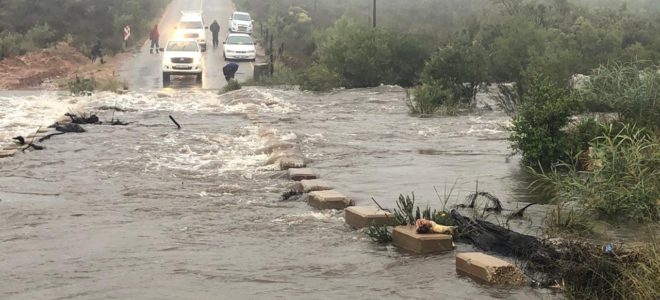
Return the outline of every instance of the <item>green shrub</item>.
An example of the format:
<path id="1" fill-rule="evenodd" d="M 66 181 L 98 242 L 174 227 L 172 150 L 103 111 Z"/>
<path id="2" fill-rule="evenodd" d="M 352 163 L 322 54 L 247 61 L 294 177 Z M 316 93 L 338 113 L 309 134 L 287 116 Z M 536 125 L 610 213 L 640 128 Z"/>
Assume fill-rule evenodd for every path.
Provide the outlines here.
<path id="1" fill-rule="evenodd" d="M 437 113 L 441 107 L 453 107 L 457 104 L 453 102 L 452 92 L 440 84 L 437 83 L 433 84 L 423 84 L 413 89 L 413 97 L 409 97 L 407 105 L 411 113 L 416 114 L 428 115 Z"/>
<path id="2" fill-rule="evenodd" d="M 658 73 L 658 66 L 652 66 L 648 68 L 643 68 L 640 62 L 628 63 L 630 64 L 612 63 L 595 69 L 586 84 L 586 91 L 582 93 L 583 99 L 600 107 L 605 107 L 618 114 L 621 121 L 656 130 L 660 130 L 660 73 Z"/>
<path id="3" fill-rule="evenodd" d="M 240 90 L 242 87 L 240 83 L 236 80 L 231 78 L 223 88 L 221 92 L 221 93 L 225 93 L 236 90 Z"/>
<path id="4" fill-rule="evenodd" d="M 4 31 L 0 33 L 0 59 L 13 56 L 19 55 L 25 53 L 25 49 L 23 47 L 23 36 L 19 34 Z"/>
<path id="5" fill-rule="evenodd" d="M 106 91 L 117 92 L 121 90 L 127 90 L 128 86 L 127 82 L 120 80 L 116 77 L 110 77 L 112 78 L 108 78 L 101 80 L 97 80 L 96 84 L 95 84 L 98 90 L 102 91 Z"/>
<path id="6" fill-rule="evenodd" d="M 28 31 L 25 35 L 25 39 L 31 42 L 34 47 L 43 48 L 50 46 L 50 44 L 56 41 L 56 33 L 51 26 L 47 23 L 40 24 L 42 25 L 37 25 Z"/>
<path id="7" fill-rule="evenodd" d="M 425 43 L 419 37 L 398 35 L 394 33 L 357 24 L 350 22 L 346 19 L 341 19 L 332 27 L 323 32 L 317 39 L 318 46 L 316 54 L 319 58 L 319 62 L 334 73 L 338 74 L 344 87 L 351 88 L 371 87 L 383 84 L 393 84 L 408 86 L 417 81 L 418 73 L 422 70 L 424 62 L 428 55 L 427 51 L 421 46 Z"/>
<path id="8" fill-rule="evenodd" d="M 335 73 L 329 70 L 326 66 L 315 63 L 309 67 L 300 74 L 299 80 L 300 88 L 304 90 L 317 91 L 328 91 L 341 85 L 339 76 Z"/>
<path id="9" fill-rule="evenodd" d="M 554 203 L 571 203 L 577 208 L 596 213 L 610 221 L 634 221 L 643 222 L 660 220 L 660 212 L 657 201 L 660 197 L 660 144 L 657 138 L 649 134 L 645 130 L 625 125 L 619 132 L 613 131 L 613 126 L 609 126 L 603 135 L 595 139 L 592 143 L 592 150 L 588 157 L 594 166 L 588 171 L 580 171 L 575 160 L 559 164 L 548 173 L 540 172 L 536 173 L 539 179 L 535 184 L 548 189 L 554 193 Z"/>
<path id="10" fill-rule="evenodd" d="M 293 70 L 285 65 L 280 61 L 276 61 L 274 64 L 273 71 L 274 71 L 272 76 L 268 76 L 269 74 L 264 75 L 266 76 L 260 76 L 258 80 L 254 78 L 250 78 L 243 82 L 243 86 L 280 86 L 293 85 L 297 83 L 299 79 L 299 72 Z"/>
<path id="11" fill-rule="evenodd" d="M 441 48 L 427 61 L 422 74 L 422 79 L 424 83 L 441 84 L 451 90 L 452 94 L 453 102 L 458 103 L 470 104 L 475 98 L 480 84 L 486 81 L 487 77 L 486 60 L 487 57 L 485 49 L 477 44 L 471 42 L 468 37 L 460 37 L 446 46 Z"/>
<path id="12" fill-rule="evenodd" d="M 388 226 L 370 226 L 365 229 L 365 233 L 375 242 L 380 243 L 388 243 L 392 241 L 392 235 L 390 230 Z"/>
<path id="13" fill-rule="evenodd" d="M 513 150 L 522 154 L 524 162 L 529 165 L 538 166 L 542 168 L 550 167 L 554 163 L 562 160 L 566 161 L 570 158 L 567 152 L 568 148 L 566 134 L 562 130 L 569 122 L 570 118 L 577 109 L 575 98 L 568 90 L 557 87 L 538 75 L 530 80 L 531 84 L 528 92 L 522 97 L 522 103 L 512 121 L 512 133 L 509 139 Z"/>
<path id="14" fill-rule="evenodd" d="M 91 78 L 81 78 L 77 76 L 74 80 L 69 81 L 67 84 L 70 91 L 72 95 L 85 95 L 95 90 L 96 82 L 93 77 Z"/>
<path id="15" fill-rule="evenodd" d="M 421 211 L 419 206 L 415 206 L 415 196 L 413 192 L 412 197 L 400 195 L 397 202 L 397 207 L 394 211 L 395 220 L 397 225 L 415 225 L 418 219 L 422 218 L 436 222 L 437 224 L 449 226 L 454 225 L 451 216 L 443 209 L 438 211 L 428 206 Z M 446 205 L 446 201 L 443 205 Z"/>
<path id="16" fill-rule="evenodd" d="M 587 118 L 579 121 L 573 126 L 571 125 L 565 132 L 565 152 L 571 157 L 581 153 L 586 154 L 592 141 L 596 138 L 604 133 L 604 125 L 591 118 Z M 584 161 L 580 161 L 580 163 L 587 163 Z M 579 159 L 583 159 L 581 156 Z"/>

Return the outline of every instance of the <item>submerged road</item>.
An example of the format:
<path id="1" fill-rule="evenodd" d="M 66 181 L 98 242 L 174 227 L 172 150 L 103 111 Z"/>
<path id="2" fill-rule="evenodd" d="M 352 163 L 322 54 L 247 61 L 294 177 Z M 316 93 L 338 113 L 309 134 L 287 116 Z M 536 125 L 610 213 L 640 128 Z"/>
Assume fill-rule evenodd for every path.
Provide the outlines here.
<path id="1" fill-rule="evenodd" d="M 205 26 L 209 26 L 216 19 L 221 27 L 219 38 L 221 43 L 219 47 L 213 49 L 211 32 L 207 30 L 208 49 L 203 55 L 205 66 L 201 88 L 206 89 L 221 89 L 226 83 L 221 69 L 226 63 L 222 54 L 223 53 L 222 42 L 227 38 L 227 21 L 235 9 L 234 3 L 230 0 L 175 0 L 170 3 L 159 22 L 160 38 L 160 46 L 164 47 L 169 39 L 174 33 L 181 15 L 181 11 L 202 9 L 205 22 Z M 121 78 L 126 81 L 132 90 L 152 90 L 162 88 L 161 54 L 149 54 L 149 41 L 144 42 L 134 57 L 123 64 L 119 70 Z M 200 88 L 200 84 L 195 83 L 195 76 L 173 76 L 170 88 Z M 253 67 L 253 62 L 238 62 L 240 66 L 236 77 L 240 82 L 252 77 Z"/>

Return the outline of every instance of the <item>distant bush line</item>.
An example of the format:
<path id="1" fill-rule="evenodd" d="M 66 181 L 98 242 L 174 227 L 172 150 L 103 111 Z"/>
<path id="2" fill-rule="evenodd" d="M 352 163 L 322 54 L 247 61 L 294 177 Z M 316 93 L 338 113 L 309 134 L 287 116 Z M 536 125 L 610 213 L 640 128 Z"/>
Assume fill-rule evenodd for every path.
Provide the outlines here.
<path id="1" fill-rule="evenodd" d="M 382 84 L 398 84 L 403 86 L 436 85 L 447 91 L 437 95 L 451 94 L 451 103 L 470 102 L 481 83 L 515 83 L 515 91 L 518 96 L 525 92 L 530 74 L 542 73 L 555 84 L 565 84 L 572 74 L 584 73 L 610 61 L 648 61 L 660 59 L 660 20 L 653 14 L 660 9 L 658 5 L 647 11 L 619 6 L 612 1 L 612 7 L 589 8 L 564 0 L 550 1 L 496 0 L 428 1 L 414 5 L 404 1 L 389 1 L 379 7 L 379 29 L 370 28 L 370 2 L 294 0 L 283 2 L 252 0 L 237 0 L 240 9 L 251 12 L 258 22 L 256 36 L 263 38 L 266 33 L 273 36 L 276 60 L 283 62 L 287 70 L 299 73 L 294 83 L 313 90 L 325 90 L 331 87 L 367 87 Z M 634 6 L 648 8 L 651 2 L 636 1 Z M 328 78 L 326 83 L 313 83 L 320 78 Z"/>

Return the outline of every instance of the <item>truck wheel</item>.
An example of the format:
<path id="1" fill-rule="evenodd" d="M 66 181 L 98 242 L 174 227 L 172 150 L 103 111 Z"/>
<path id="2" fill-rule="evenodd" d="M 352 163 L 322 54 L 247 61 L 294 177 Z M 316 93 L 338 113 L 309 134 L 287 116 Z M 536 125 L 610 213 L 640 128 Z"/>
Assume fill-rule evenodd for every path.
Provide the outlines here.
<path id="1" fill-rule="evenodd" d="M 163 87 L 165 87 L 169 85 L 170 83 L 170 74 L 166 72 L 163 72 L 163 76 L 162 79 L 163 83 Z"/>
<path id="2" fill-rule="evenodd" d="M 202 73 L 198 73 L 196 76 L 196 82 L 198 83 L 202 83 L 203 78 Z"/>

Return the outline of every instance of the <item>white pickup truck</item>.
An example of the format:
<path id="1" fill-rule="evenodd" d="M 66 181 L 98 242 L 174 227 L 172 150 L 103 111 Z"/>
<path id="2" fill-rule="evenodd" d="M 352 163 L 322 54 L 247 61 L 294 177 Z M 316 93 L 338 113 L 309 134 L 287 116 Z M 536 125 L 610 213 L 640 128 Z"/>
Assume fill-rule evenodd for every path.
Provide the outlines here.
<path id="1" fill-rule="evenodd" d="M 180 38 L 195 39 L 201 47 L 202 51 L 206 51 L 207 40 L 206 37 L 206 31 L 208 28 L 204 23 L 203 17 L 201 11 L 182 11 L 181 13 L 182 15 L 179 22 L 178 26 L 176 28 L 175 37 Z"/>
<path id="2" fill-rule="evenodd" d="M 168 41 L 166 47 L 162 49 L 163 51 L 162 67 L 163 79 L 163 86 L 169 85 L 171 75 L 195 75 L 198 83 L 202 83 L 202 76 L 204 68 L 204 61 L 203 63 L 201 48 L 195 39 L 173 39 Z"/>

